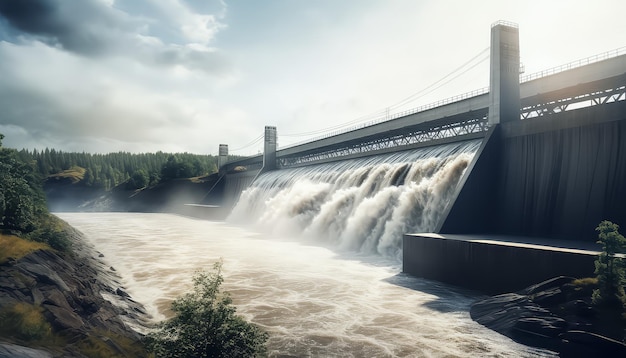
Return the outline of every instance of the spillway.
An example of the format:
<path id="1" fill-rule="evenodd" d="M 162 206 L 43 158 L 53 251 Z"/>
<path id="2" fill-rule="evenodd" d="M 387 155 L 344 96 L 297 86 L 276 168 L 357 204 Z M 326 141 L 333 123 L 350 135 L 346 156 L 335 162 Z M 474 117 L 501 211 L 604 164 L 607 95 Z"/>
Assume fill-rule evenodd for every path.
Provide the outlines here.
<path id="1" fill-rule="evenodd" d="M 362 158 L 274 171 L 264 173 L 246 190 L 242 193 L 228 220 L 237 223 L 252 224 L 255 229 L 278 235 L 300 235 L 329 244 L 342 250 L 381 254 L 386 257 L 401 259 L 402 235 L 406 232 L 428 232 L 434 230 L 447 204 L 451 199 L 464 172 L 481 144 L 480 140 L 460 142 Z"/>

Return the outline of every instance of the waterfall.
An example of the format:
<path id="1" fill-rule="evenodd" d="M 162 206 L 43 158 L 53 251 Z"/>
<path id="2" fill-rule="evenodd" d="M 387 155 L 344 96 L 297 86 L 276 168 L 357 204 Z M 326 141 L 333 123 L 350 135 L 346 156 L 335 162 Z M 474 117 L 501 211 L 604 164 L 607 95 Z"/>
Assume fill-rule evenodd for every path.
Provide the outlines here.
<path id="1" fill-rule="evenodd" d="M 464 172 L 480 145 L 480 139 L 381 155 L 268 172 L 263 174 L 243 193 L 228 219 L 235 222 L 252 223 L 255 229 L 278 235 L 301 235 L 332 244 L 341 249 L 370 253 L 377 253 L 387 257 L 401 258 L 402 235 L 407 232 L 430 232 L 434 230 L 441 215 L 452 196 Z"/>

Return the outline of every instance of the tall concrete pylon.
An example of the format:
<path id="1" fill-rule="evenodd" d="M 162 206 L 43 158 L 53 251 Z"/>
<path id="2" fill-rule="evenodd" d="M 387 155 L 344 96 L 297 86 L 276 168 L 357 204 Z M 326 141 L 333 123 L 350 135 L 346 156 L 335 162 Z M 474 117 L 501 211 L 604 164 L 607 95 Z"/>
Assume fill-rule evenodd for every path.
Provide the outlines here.
<path id="1" fill-rule="evenodd" d="M 513 121 L 520 119 L 520 88 L 519 83 L 520 63 L 519 30 L 517 24 L 501 21 L 492 24 L 491 33 L 490 62 L 490 102 L 488 120 L 490 126 L 495 124 Z"/>
<path id="2" fill-rule="evenodd" d="M 221 174 L 223 170 L 224 165 L 227 163 L 228 159 L 228 145 L 226 144 L 220 144 L 219 146 L 218 159 L 218 164 L 217 162 L 218 168 L 218 172 Z"/>
<path id="3" fill-rule="evenodd" d="M 275 126 L 265 126 L 264 142 L 263 165 L 263 172 L 277 169 L 276 162 L 277 138 L 277 130 Z"/>

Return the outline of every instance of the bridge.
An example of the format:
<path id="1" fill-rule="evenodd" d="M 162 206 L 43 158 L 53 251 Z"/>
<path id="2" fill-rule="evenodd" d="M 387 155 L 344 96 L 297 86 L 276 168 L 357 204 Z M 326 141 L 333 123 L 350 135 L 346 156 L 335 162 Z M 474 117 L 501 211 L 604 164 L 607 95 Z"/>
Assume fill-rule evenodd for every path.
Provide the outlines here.
<path id="1" fill-rule="evenodd" d="M 519 76 L 519 90 L 514 87 L 501 89 L 499 97 L 487 88 L 474 91 L 401 113 L 375 123 L 370 123 L 346 131 L 330 134 L 322 138 L 276 150 L 277 132 L 275 127 L 265 127 L 265 153 L 228 162 L 224 159 L 220 159 L 220 172 L 234 174 L 236 168 L 245 169 L 246 175 L 254 177 L 261 169 L 272 170 L 372 155 L 468 139 L 483 138 L 489 129 L 500 123 L 494 113 L 499 106 L 502 92 L 510 91 L 514 97 L 519 92 L 519 100 L 513 99 L 506 109 L 509 123 L 513 119 L 527 120 L 538 117 L 546 118 L 558 113 L 590 106 L 594 106 L 623 101 L 626 92 L 625 83 L 626 49 L 620 49 L 527 76 Z M 505 82 L 502 67 L 519 68 L 519 49 L 513 63 L 499 66 L 499 58 L 492 56 L 491 75 L 492 88 L 498 81 Z M 220 147 L 220 158 L 227 158 L 229 147 L 223 143 Z M 516 28 L 498 23 L 492 28 L 498 30 Z M 510 73 L 506 80 L 510 82 L 513 76 L 517 82 L 518 70 Z M 492 46 L 492 55 L 496 51 L 497 46 Z M 492 119 L 488 120 L 490 111 Z"/>
<path id="2" fill-rule="evenodd" d="M 455 97 L 409 111 L 372 123 L 285 148 L 277 149 L 277 129 L 268 125 L 265 129 L 264 154 L 228 162 L 228 147 L 220 144 L 219 166 L 220 180 L 214 189 L 222 195 L 224 207 L 233 205 L 240 193 L 262 172 L 356 158 L 474 139 L 483 139 L 480 148 L 464 174 L 453 200 L 449 203 L 435 230 L 440 235 L 511 235 L 540 238 L 556 241 L 565 239 L 588 243 L 595 242 L 597 235 L 594 230 L 600 221 L 607 220 L 626 225 L 626 102 L 626 48 L 610 52 L 527 76 L 520 75 L 519 46 L 519 30 L 515 24 L 499 22 L 491 26 L 490 87 Z M 427 261 L 416 244 L 405 236 L 404 249 L 404 270 L 422 275 L 432 269 L 419 267 L 414 257 Z M 558 257 L 553 264 L 576 266 L 581 263 L 569 264 Z"/>

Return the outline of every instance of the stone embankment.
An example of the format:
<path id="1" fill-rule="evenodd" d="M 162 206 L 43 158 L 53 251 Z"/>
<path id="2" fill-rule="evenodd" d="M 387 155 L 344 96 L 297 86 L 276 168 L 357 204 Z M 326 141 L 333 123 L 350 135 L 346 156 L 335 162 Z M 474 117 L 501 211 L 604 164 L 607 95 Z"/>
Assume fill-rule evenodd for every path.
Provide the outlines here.
<path id="1" fill-rule="evenodd" d="M 83 357 L 85 351 L 110 352 L 114 356 L 134 356 L 143 351 L 140 341 L 141 335 L 137 332 L 149 318 L 141 305 L 131 299 L 121 286 L 111 267 L 107 268 L 101 260 L 102 256 L 84 243 L 78 232 L 73 232 L 73 253 L 61 253 L 50 250 L 38 250 L 16 260 L 9 260 L 0 266 L 0 311 L 6 316 L 12 307 L 35 307 L 45 321 L 38 327 L 45 327 L 44 332 L 31 332 L 37 325 L 36 319 L 37 314 L 20 318 L 18 323 L 27 325 L 24 334 L 19 335 L 3 332 L 4 337 L 0 337 L 0 357 L 57 357 Z"/>
<path id="2" fill-rule="evenodd" d="M 626 325 L 618 310 L 602 310 L 592 306 L 590 301 L 592 290 L 591 285 L 576 283 L 576 279 L 569 277 L 558 277 L 527 288 L 516 293 L 507 293 L 487 298 L 474 303 L 469 311 L 473 320 L 485 326 L 524 344 L 548 349 L 559 353 L 559 357 L 626 357 L 626 346 L 623 342 Z"/>

